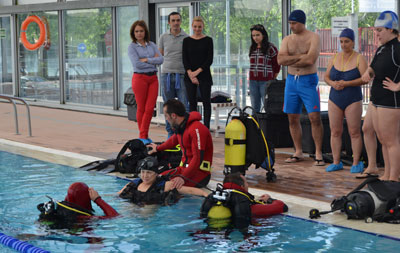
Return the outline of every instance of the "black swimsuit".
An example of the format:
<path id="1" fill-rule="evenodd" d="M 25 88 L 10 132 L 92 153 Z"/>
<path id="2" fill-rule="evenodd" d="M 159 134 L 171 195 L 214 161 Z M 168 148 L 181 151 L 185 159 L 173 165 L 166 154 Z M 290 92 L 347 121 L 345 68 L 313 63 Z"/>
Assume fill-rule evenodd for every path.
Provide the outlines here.
<path id="1" fill-rule="evenodd" d="M 153 184 L 146 192 L 142 192 L 138 190 L 138 186 L 142 183 L 142 180 L 138 178 L 129 183 L 128 185 L 120 195 L 121 198 L 129 199 L 134 203 L 139 205 L 150 204 L 161 204 L 168 205 L 174 203 L 178 200 L 180 195 L 176 189 L 166 192 L 164 190 L 166 180 L 158 177 L 157 176 L 157 180 Z"/>
<path id="2" fill-rule="evenodd" d="M 395 108 L 397 109 L 400 108 L 400 92 L 394 92 L 383 87 L 383 82 L 387 76 L 397 84 L 400 80 L 400 44 L 397 37 L 383 45 L 378 48 L 372 61 L 370 67 L 375 71 L 375 75 L 371 89 L 371 101 L 376 107 Z"/>

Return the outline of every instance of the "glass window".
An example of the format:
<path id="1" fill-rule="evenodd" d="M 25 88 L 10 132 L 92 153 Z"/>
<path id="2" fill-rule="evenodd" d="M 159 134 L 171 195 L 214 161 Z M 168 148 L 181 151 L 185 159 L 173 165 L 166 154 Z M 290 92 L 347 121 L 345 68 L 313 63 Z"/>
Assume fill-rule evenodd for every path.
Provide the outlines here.
<path id="1" fill-rule="evenodd" d="M 20 96 L 44 100 L 60 100 L 60 88 L 58 68 L 59 64 L 58 31 L 58 13 L 53 11 L 54 12 L 40 12 L 29 14 L 24 14 L 18 15 L 18 28 L 21 29 L 21 25 L 29 16 L 36 15 L 41 19 L 40 23 L 42 23 L 46 28 L 45 44 L 34 50 L 30 50 L 26 48 L 20 39 L 19 61 L 20 91 Z M 38 40 L 40 36 L 40 31 L 39 27 L 36 23 L 32 22 L 28 26 L 25 32 L 29 44 L 35 44 Z"/>
<path id="2" fill-rule="evenodd" d="M 11 6 L 12 4 L 12 0 L 0 0 L 0 6 Z"/>
<path id="3" fill-rule="evenodd" d="M 138 10 L 139 11 L 137 6 L 131 6 L 127 7 L 117 7 L 118 29 L 118 43 L 119 53 L 118 57 L 119 61 L 118 63 L 119 89 L 119 107 L 127 107 L 123 102 L 124 94 L 131 86 L 131 82 L 133 71 L 132 65 L 129 59 L 128 54 L 128 46 L 132 41 L 130 35 L 130 27 L 135 21 L 139 19 L 138 14 Z"/>
<path id="4" fill-rule="evenodd" d="M 324 75 L 328 64 L 328 60 L 336 53 L 341 50 L 337 33 L 332 29 L 332 17 L 345 17 L 354 14 L 352 19 L 355 23 L 352 27 L 356 35 L 356 48 L 367 60 L 370 63 L 378 46 L 378 41 L 373 31 L 374 22 L 379 13 L 377 9 L 369 9 L 365 6 L 360 8 L 364 1 L 360 0 L 331 1 L 325 0 L 320 1 L 304 0 L 292 0 L 292 10 L 301 9 L 306 13 L 307 18 L 306 27 L 310 30 L 319 34 L 321 41 L 321 52 L 317 63 L 320 86 L 321 106 L 323 110 L 327 110 L 327 103 L 329 96 L 330 87 L 324 81 Z M 363 99 L 363 103 L 369 103 L 369 91 L 370 85 L 362 85 Z M 395 1 L 393 1 L 391 10 L 395 10 Z M 359 9 L 370 12 L 359 12 Z"/>
<path id="5" fill-rule="evenodd" d="M 65 94 L 67 103 L 68 102 L 97 105 L 113 106 L 113 88 L 112 65 L 112 39 L 111 8 L 101 8 L 99 9 L 67 10 L 65 17 L 66 22 L 65 31 L 66 73 L 66 81 Z"/>
<path id="6" fill-rule="evenodd" d="M 18 0 L 18 5 L 33 4 L 49 3 L 57 2 L 59 0 Z"/>
<path id="7" fill-rule="evenodd" d="M 0 17 L 0 75 L 0 94 L 9 95 L 13 95 L 13 61 L 11 53 L 12 51 L 11 41 L 10 22 L 10 17 Z"/>
<path id="8" fill-rule="evenodd" d="M 213 38 L 214 46 L 214 61 L 212 66 L 214 86 L 211 89 L 224 91 L 232 95 L 235 101 L 238 105 L 243 106 L 250 103 L 250 99 L 247 95 L 249 60 L 248 54 L 251 43 L 251 38 L 250 27 L 255 24 L 263 24 L 269 35 L 269 40 L 278 48 L 282 38 L 281 27 L 281 0 L 235 0 L 230 2 L 228 11 L 226 5 L 226 1 L 213 1 L 200 3 L 200 14 L 205 21 L 205 34 Z"/>

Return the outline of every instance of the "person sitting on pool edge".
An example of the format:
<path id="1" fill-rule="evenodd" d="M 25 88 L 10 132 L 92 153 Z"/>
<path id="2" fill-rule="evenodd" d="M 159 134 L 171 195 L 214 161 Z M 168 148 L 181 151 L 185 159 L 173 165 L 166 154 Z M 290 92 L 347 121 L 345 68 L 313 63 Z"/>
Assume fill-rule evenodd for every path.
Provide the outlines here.
<path id="1" fill-rule="evenodd" d="M 74 222 L 91 218 L 111 218 L 119 215 L 117 211 L 104 201 L 100 196 L 93 188 L 89 188 L 85 183 L 80 182 L 76 182 L 71 184 L 68 190 L 65 200 L 60 202 L 53 199 L 46 203 L 40 203 L 37 207 L 40 212 L 39 221 L 57 221 Z M 95 203 L 104 211 L 105 215 L 103 216 L 95 216 L 91 203 L 92 200 Z"/>
<path id="2" fill-rule="evenodd" d="M 159 171 L 163 169 L 159 165 L 156 157 L 148 156 L 138 162 L 138 169 L 140 172 L 140 178 L 135 179 L 126 185 L 117 193 L 121 198 L 128 199 L 134 203 L 139 205 L 150 204 L 158 204 L 167 205 L 175 203 L 180 198 L 180 194 L 191 194 L 205 197 L 209 194 L 199 188 L 183 186 L 179 189 L 175 188 L 173 182 L 168 180 L 167 176 L 160 176 Z"/>
<path id="3" fill-rule="evenodd" d="M 202 188 L 207 185 L 211 177 L 211 170 L 213 155 L 213 141 L 209 129 L 200 122 L 201 118 L 201 114 L 195 111 L 193 111 L 188 114 L 184 105 L 179 101 L 175 99 L 171 99 L 164 103 L 163 110 L 166 119 L 172 127 L 175 133 L 165 142 L 159 145 L 153 143 L 146 146 L 151 147 L 149 154 L 173 148 L 179 143 L 182 150 L 182 156 L 181 163 L 177 168 L 163 172 L 163 175 L 169 174 L 172 178 L 171 180 L 174 184 L 174 188 L 179 189 L 182 185 Z"/>
<path id="4" fill-rule="evenodd" d="M 250 224 L 252 218 L 260 218 L 282 213 L 288 211 L 288 206 L 281 201 L 273 199 L 267 194 L 262 195 L 257 201 L 254 196 L 248 192 L 248 184 L 246 178 L 239 172 L 226 175 L 223 182 L 222 189 L 217 186 L 217 190 L 209 195 L 204 201 L 201 208 L 200 215 L 203 218 L 208 218 L 208 223 L 211 227 L 215 225 L 219 228 L 229 224 L 229 220 L 231 221 L 233 226 L 241 231 L 245 231 Z"/>

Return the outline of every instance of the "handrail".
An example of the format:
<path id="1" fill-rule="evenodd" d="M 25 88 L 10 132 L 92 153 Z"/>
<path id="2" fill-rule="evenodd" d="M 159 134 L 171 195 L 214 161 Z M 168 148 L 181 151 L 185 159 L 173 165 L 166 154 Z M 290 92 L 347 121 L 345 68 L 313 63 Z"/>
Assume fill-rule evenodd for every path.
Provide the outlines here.
<path id="1" fill-rule="evenodd" d="M 14 100 L 20 101 L 21 102 L 26 105 L 27 111 L 28 124 L 29 132 L 29 136 L 32 137 L 31 123 L 30 110 L 29 106 L 24 99 L 16 97 L 11 96 L 3 95 L 0 94 L 0 99 L 4 99 L 9 101 L 9 102 L 13 104 L 14 110 L 14 114 L 16 129 L 16 134 L 19 135 L 18 120 L 17 109 L 16 104 Z"/>

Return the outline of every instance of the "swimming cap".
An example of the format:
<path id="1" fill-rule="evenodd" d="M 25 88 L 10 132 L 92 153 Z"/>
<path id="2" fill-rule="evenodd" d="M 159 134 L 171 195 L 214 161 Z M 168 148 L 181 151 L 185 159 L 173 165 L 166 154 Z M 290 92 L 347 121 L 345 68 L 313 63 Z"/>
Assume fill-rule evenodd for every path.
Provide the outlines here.
<path id="1" fill-rule="evenodd" d="M 159 166 L 157 158 L 153 156 L 149 156 L 143 159 L 138 162 L 138 171 L 145 170 L 147 170 L 155 172 L 158 174 L 159 174 L 159 170 L 163 168 Z"/>
<path id="2" fill-rule="evenodd" d="M 89 188 L 85 183 L 79 182 L 75 182 L 68 188 L 67 197 L 66 195 L 65 201 L 78 205 L 81 207 L 85 208 L 85 209 L 93 211 L 91 203 L 90 195 L 88 190 Z"/>
<path id="3" fill-rule="evenodd" d="M 383 11 L 376 20 L 374 26 L 377 27 L 385 27 L 385 28 L 398 30 L 398 17 L 395 12 L 389 11 Z"/>
<path id="4" fill-rule="evenodd" d="M 344 31 L 343 29 L 339 36 L 340 39 L 340 37 L 344 37 L 348 38 L 354 42 L 355 37 L 354 32 L 353 30 L 349 28 L 345 28 Z"/>
<path id="5" fill-rule="evenodd" d="M 298 22 L 304 24 L 306 23 L 306 17 L 305 13 L 301 10 L 295 10 L 293 11 L 292 11 L 289 17 L 289 21 L 293 21 Z"/>

